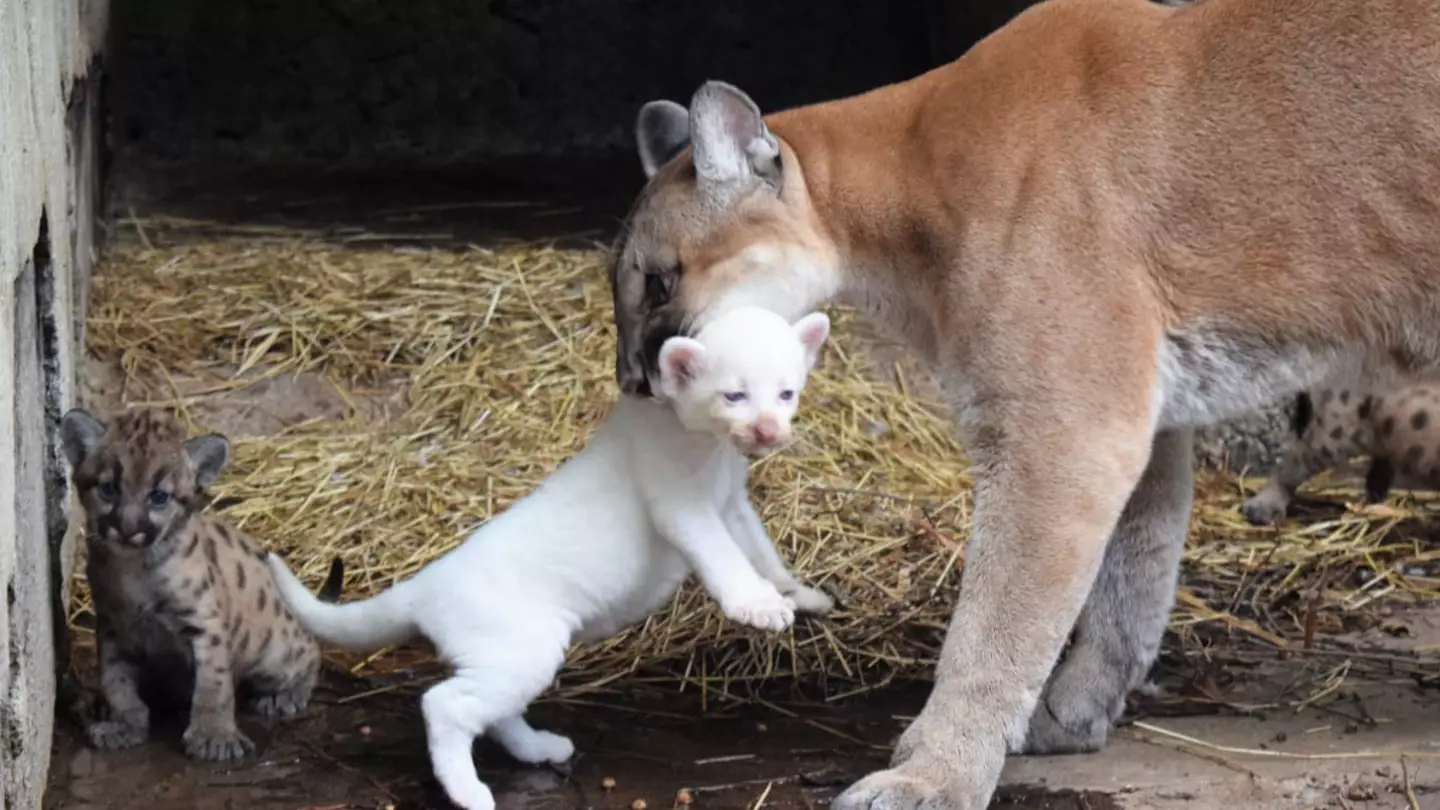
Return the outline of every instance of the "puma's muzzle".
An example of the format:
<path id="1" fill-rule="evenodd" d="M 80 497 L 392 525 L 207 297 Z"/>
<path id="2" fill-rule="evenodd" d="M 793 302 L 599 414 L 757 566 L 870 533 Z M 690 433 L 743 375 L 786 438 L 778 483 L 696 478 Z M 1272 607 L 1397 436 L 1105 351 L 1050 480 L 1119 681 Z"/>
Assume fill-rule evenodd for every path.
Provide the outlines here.
<path id="1" fill-rule="evenodd" d="M 622 258 L 625 252 L 622 246 L 617 247 L 610 269 L 614 314 L 617 332 L 616 359 L 616 378 L 623 395 L 650 396 L 643 347 L 648 308 L 644 299 L 644 275 L 636 268 L 627 266 Z"/>
<path id="2" fill-rule="evenodd" d="M 668 315 L 665 310 L 635 317 L 630 323 L 623 323 L 617 315 L 618 335 L 616 377 L 623 395 L 649 397 L 653 395 L 650 380 L 658 376 L 658 364 L 659 352 L 665 341 L 671 337 L 682 334 L 678 319 Z"/>
<path id="3" fill-rule="evenodd" d="M 618 258 L 612 262 L 610 274 L 617 336 L 616 379 L 623 394 L 635 396 L 652 396 L 649 378 L 657 372 L 659 351 L 665 340 L 680 333 L 684 318 L 677 312 L 674 294 L 678 281 L 678 270 L 661 273 L 648 273 Z M 625 252 L 623 246 L 615 252 L 617 257 L 624 256 Z"/>

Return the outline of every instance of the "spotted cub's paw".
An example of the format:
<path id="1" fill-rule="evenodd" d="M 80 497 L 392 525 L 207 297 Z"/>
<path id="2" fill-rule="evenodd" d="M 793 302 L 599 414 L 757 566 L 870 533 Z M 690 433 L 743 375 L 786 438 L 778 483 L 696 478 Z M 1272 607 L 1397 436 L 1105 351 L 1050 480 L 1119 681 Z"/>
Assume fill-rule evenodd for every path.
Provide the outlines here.
<path id="1" fill-rule="evenodd" d="M 303 711 L 308 703 L 308 697 L 289 692 L 257 696 L 249 705 L 253 712 L 267 718 L 287 717 L 297 715 Z"/>
<path id="2" fill-rule="evenodd" d="M 95 722 L 87 727 L 87 738 L 93 747 L 103 750 L 119 750 L 133 747 L 144 743 L 148 737 L 148 727 L 113 721 Z"/>
<path id="3" fill-rule="evenodd" d="M 193 758 L 208 761 L 228 761 L 241 759 L 247 754 L 256 750 L 253 742 L 235 727 L 221 728 L 213 728 L 192 724 L 184 734 L 184 742 L 187 755 Z"/>
<path id="4" fill-rule="evenodd" d="M 783 630 L 793 624 L 796 605 L 794 601 L 784 596 L 770 583 L 765 583 L 764 587 L 755 593 L 724 608 L 724 612 L 731 620 L 763 630 L 772 631 Z"/>
<path id="5" fill-rule="evenodd" d="M 1282 522 L 1286 516 L 1287 504 L 1282 500 L 1271 496 L 1266 492 L 1262 491 L 1242 502 L 1240 509 L 1241 513 L 1252 525 L 1261 526 L 1273 525 Z"/>
<path id="6" fill-rule="evenodd" d="M 784 591 L 784 595 L 794 603 L 796 611 L 809 614 L 822 615 L 829 613 L 835 606 L 835 600 L 822 590 L 803 585 L 797 584 Z"/>

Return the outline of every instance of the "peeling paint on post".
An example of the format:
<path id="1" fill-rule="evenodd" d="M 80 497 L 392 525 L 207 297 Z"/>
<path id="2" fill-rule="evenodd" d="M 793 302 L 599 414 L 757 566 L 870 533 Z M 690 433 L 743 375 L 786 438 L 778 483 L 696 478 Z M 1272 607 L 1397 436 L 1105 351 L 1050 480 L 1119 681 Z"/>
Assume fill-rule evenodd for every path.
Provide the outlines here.
<path id="1" fill-rule="evenodd" d="M 92 259 L 98 163 L 98 94 L 92 91 L 108 17 L 108 0 L 5 0 L 0 3 L 0 582 L 5 583 L 6 598 L 0 605 L 0 647 L 7 654 L 0 670 L 0 810 L 39 807 L 47 774 L 56 698 L 56 669 L 65 647 L 63 598 L 73 550 L 66 540 L 69 516 L 67 484 L 56 441 L 56 422 L 73 398 L 82 329 L 79 318 Z"/>

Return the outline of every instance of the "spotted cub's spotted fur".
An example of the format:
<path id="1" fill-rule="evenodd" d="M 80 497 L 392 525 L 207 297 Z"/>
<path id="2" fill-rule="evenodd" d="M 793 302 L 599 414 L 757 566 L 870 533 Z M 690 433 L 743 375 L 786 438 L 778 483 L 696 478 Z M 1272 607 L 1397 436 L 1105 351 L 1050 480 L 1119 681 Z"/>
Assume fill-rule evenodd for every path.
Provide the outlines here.
<path id="1" fill-rule="evenodd" d="M 1370 504 L 1384 501 L 1398 476 L 1414 486 L 1440 487 L 1440 383 L 1428 382 L 1395 389 L 1382 395 L 1344 389 L 1322 389 L 1297 397 L 1294 427 L 1297 439 L 1288 447 L 1269 481 L 1240 507 L 1243 514 L 1252 524 L 1263 525 L 1282 520 L 1297 488 L 1321 472 L 1340 465 L 1357 456 L 1369 455 L 1371 460 L 1365 481 L 1366 499 Z"/>
<path id="2" fill-rule="evenodd" d="M 66 413 L 61 424 L 62 443 L 86 517 L 87 575 L 95 607 L 101 688 L 110 717 L 87 727 L 89 741 L 99 749 L 120 749 L 140 744 L 147 739 L 152 705 L 159 700 L 190 701 L 190 720 L 183 737 L 187 755 L 204 760 L 236 760 L 255 748 L 235 722 L 236 691 L 243 692 L 254 712 L 267 716 L 292 715 L 307 706 L 322 660 L 318 644 L 294 619 L 277 594 L 261 548 L 242 533 L 202 512 L 205 488 L 214 482 L 229 461 L 229 441 L 216 433 L 192 438 L 170 414 L 154 410 L 131 410 L 115 418 L 108 426 L 82 409 Z M 337 558 L 320 595 L 331 602 L 337 597 L 344 574 Z"/>

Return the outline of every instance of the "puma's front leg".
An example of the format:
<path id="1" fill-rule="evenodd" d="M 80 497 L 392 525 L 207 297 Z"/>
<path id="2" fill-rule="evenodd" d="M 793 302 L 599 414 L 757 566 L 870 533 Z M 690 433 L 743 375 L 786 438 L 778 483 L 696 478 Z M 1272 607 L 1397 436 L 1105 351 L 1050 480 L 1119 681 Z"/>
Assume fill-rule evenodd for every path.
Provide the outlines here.
<path id="1" fill-rule="evenodd" d="M 1099 750 L 1107 742 L 1109 729 L 1123 711 L 1126 695 L 1141 683 L 1157 655 L 1173 602 L 1193 497 L 1193 430 L 1183 429 L 1160 433 L 1155 439 L 1148 467 L 1130 499 L 1107 549 L 1101 569 L 1076 626 L 1071 645 L 1032 716 L 1023 751 L 1034 754 L 1068 753 Z"/>
<path id="2" fill-rule="evenodd" d="M 959 599 L 941 653 L 933 690 L 923 709 L 898 741 L 890 769 L 863 778 L 833 803 L 835 810 L 984 810 L 993 794 L 1008 749 L 1023 745 L 1029 720 L 1050 672 L 1084 604 L 1122 510 L 1145 469 L 1150 453 L 1153 399 L 1145 383 L 1130 398 L 1084 389 L 1063 394 L 1027 390 L 979 399 L 970 408 L 965 441 L 975 463 L 975 505 Z"/>

